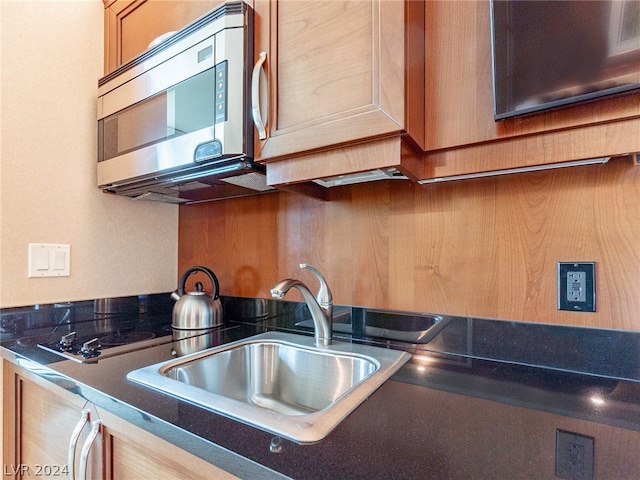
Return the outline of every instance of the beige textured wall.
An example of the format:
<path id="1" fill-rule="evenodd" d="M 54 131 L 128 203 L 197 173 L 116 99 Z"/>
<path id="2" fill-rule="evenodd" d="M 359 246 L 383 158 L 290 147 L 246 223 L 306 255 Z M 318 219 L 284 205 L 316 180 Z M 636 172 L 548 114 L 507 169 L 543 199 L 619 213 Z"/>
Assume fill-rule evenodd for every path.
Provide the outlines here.
<path id="1" fill-rule="evenodd" d="M 62 0 L 52 1 L 0 0 L 0 103 L 1 107 L 0 132 L 0 307 L 8 307 L 73 300 L 169 291 L 175 287 L 177 275 L 177 231 L 178 209 L 172 205 L 131 200 L 103 194 L 96 186 L 96 105 L 97 83 L 103 69 L 103 2 L 99 0 Z M 71 276 L 62 278 L 28 278 L 28 243 L 58 243 L 71 245 Z"/>

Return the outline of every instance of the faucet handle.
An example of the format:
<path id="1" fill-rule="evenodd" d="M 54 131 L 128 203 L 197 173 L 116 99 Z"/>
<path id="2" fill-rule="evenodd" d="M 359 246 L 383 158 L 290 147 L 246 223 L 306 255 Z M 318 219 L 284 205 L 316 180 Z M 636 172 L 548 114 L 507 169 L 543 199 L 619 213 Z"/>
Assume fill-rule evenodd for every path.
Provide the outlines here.
<path id="1" fill-rule="evenodd" d="M 317 277 L 320 283 L 320 286 L 317 295 L 317 300 L 321 307 L 329 307 L 332 303 L 332 294 L 328 286 L 326 281 L 320 272 L 313 266 L 305 263 L 301 263 L 300 266 L 301 269 L 307 269 L 314 273 Z"/>

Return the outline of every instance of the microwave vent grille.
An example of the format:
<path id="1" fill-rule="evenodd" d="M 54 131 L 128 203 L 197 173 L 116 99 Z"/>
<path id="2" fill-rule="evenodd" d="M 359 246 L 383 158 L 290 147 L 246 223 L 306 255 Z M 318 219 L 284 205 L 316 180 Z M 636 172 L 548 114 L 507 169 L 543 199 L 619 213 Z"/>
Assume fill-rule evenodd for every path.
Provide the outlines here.
<path id="1" fill-rule="evenodd" d="M 221 181 L 253 190 L 263 192 L 271 190 L 275 190 L 275 188 L 267 184 L 265 175 L 255 172 L 228 178 L 220 179 Z"/>
<path id="2" fill-rule="evenodd" d="M 167 203 L 179 204 L 187 202 L 189 200 L 184 199 L 174 196 L 152 192 L 147 192 L 132 198 L 134 200 L 138 200 L 157 201 Z"/>

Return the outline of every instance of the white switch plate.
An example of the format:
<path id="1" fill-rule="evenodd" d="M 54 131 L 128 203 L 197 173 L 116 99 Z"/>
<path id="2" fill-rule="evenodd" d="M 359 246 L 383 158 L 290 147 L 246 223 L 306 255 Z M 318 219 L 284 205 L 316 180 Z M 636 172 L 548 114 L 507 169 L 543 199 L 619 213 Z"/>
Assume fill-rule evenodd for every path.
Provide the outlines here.
<path id="1" fill-rule="evenodd" d="M 70 276 L 70 245 L 60 244 L 37 244 L 29 243 L 29 266 L 28 277 L 53 277 Z"/>

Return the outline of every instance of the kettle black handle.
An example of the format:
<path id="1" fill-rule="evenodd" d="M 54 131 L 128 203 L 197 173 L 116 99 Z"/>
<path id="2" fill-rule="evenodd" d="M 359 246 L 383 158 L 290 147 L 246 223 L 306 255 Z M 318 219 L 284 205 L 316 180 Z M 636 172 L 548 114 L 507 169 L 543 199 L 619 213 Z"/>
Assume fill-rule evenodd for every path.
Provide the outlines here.
<path id="1" fill-rule="evenodd" d="M 213 272 L 209 269 L 205 267 L 201 266 L 196 266 L 191 268 L 184 272 L 180 279 L 179 283 L 178 292 L 177 292 L 180 297 L 185 294 L 185 286 L 187 278 L 192 274 L 199 271 L 204 273 L 209 276 L 214 289 L 212 295 L 212 300 L 216 300 L 219 296 L 219 283 L 217 278 Z"/>

